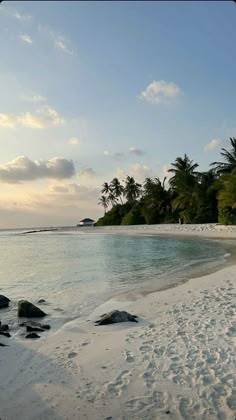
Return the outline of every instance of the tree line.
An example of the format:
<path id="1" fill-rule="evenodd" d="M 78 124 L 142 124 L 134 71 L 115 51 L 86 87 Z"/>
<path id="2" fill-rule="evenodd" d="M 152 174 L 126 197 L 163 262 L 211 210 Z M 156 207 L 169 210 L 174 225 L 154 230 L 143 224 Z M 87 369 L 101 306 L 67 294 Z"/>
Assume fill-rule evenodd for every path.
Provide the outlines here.
<path id="1" fill-rule="evenodd" d="M 211 163 L 208 171 L 200 172 L 196 169 L 200 166 L 191 160 L 186 154 L 182 157 L 177 157 L 168 171 L 171 175 L 167 186 L 166 177 L 162 182 L 158 177 L 145 179 L 143 184 L 137 183 L 131 175 L 121 182 L 116 176 L 110 183 L 105 182 L 102 187 L 99 203 L 104 209 L 104 216 L 98 220 L 97 225 L 114 225 L 175 223 L 180 220 L 184 223 L 209 223 L 236 224 L 236 138 L 230 138 L 230 150 L 221 147 L 221 155 L 224 161 Z"/>

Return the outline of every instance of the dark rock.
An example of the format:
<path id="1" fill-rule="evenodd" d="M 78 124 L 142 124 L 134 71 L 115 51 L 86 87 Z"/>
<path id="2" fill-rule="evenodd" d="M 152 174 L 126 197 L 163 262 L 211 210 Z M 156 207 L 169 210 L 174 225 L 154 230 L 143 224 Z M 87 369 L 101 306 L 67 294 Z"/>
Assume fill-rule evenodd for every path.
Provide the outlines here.
<path id="1" fill-rule="evenodd" d="M 30 339 L 34 339 L 39 338 L 41 337 L 37 334 L 33 332 L 30 333 L 25 336 L 25 338 Z"/>
<path id="2" fill-rule="evenodd" d="M 104 325 L 116 323 L 125 322 L 139 322 L 136 320 L 137 316 L 136 315 L 132 315 L 125 311 L 121 311 L 115 310 L 101 316 L 101 319 L 95 322 L 96 325 Z"/>
<path id="3" fill-rule="evenodd" d="M 164 413 L 166 414 L 170 414 L 170 411 L 168 410 Z"/>
<path id="4" fill-rule="evenodd" d="M 41 328 L 45 330 L 48 330 L 52 327 L 50 325 L 46 324 L 41 324 Z"/>
<path id="5" fill-rule="evenodd" d="M 40 304 L 46 303 L 46 300 L 44 299 L 39 299 L 37 303 Z"/>
<path id="6" fill-rule="evenodd" d="M 5 347 L 3 346 L 8 346 L 2 343 L 0 343 L 0 346 Z"/>
<path id="7" fill-rule="evenodd" d="M 0 335 L 2 335 L 9 338 L 10 337 L 11 337 L 10 333 L 6 332 L 0 331 Z"/>
<path id="8" fill-rule="evenodd" d="M 8 331 L 9 330 L 9 326 L 6 324 L 1 325 L 1 322 L 0 324 L 0 331 L 5 332 L 3 331 Z"/>
<path id="9" fill-rule="evenodd" d="M 43 332 L 46 330 L 44 330 L 41 328 L 40 328 L 33 326 L 28 325 L 27 327 L 26 325 L 26 331 L 29 332 Z"/>
<path id="10" fill-rule="evenodd" d="M 31 321 L 26 321 L 22 323 L 19 324 L 19 326 L 24 327 L 24 326 L 27 327 L 29 326 L 33 328 L 39 328 L 43 330 L 49 330 L 51 328 L 50 325 L 44 324 L 42 324 L 38 322 L 30 320 Z"/>
<path id="11" fill-rule="evenodd" d="M 24 300 L 22 300 L 18 302 L 18 317 L 24 317 L 29 318 L 34 317 L 43 317 L 47 315 L 41 310 L 41 309 L 29 302 Z"/>
<path id="12" fill-rule="evenodd" d="M 0 309 L 5 308 L 9 306 L 10 299 L 9 299 L 3 295 L 0 295 Z"/>

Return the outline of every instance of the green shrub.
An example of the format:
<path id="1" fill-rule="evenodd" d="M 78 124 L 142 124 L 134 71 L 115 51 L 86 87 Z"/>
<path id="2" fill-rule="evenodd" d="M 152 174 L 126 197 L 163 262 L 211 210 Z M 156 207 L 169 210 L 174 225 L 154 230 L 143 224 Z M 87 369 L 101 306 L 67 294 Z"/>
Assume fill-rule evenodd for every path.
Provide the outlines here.
<path id="1" fill-rule="evenodd" d="M 132 207 L 132 204 L 128 203 L 122 204 L 124 205 L 118 204 L 116 205 L 110 210 L 101 218 L 96 222 L 96 226 L 119 225 L 120 225 L 124 216 L 127 212 L 129 212 Z"/>
<path id="2" fill-rule="evenodd" d="M 146 223 L 144 218 L 141 213 L 141 210 L 139 205 L 134 205 L 134 207 L 127 213 L 123 216 L 121 224 L 124 225 L 133 225 L 144 224 Z"/>
<path id="3" fill-rule="evenodd" d="M 218 219 L 219 223 L 227 225 L 236 225 L 236 209 L 234 208 L 229 207 L 219 208 L 219 214 Z"/>

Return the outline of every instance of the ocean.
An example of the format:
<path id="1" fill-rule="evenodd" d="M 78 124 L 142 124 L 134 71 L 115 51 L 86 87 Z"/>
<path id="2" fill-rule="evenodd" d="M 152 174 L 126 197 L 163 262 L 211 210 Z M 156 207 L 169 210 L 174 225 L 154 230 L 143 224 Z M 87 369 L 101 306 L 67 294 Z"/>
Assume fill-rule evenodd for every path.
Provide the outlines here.
<path id="1" fill-rule="evenodd" d="M 0 294 L 6 295 L 13 301 L 13 305 L 7 316 L 11 318 L 15 312 L 17 301 L 23 298 L 37 304 L 38 299 L 46 299 L 46 304 L 41 308 L 46 311 L 54 324 L 59 326 L 68 321 L 76 318 L 87 319 L 94 310 L 109 300 L 124 301 L 128 292 L 130 296 L 174 286 L 178 283 L 209 270 L 213 271 L 225 265 L 232 250 L 232 241 L 183 238 L 166 236 L 105 234 L 101 228 L 63 228 L 53 231 L 25 234 L 23 230 L 0 231 L 0 253 L 1 257 L 0 272 Z"/>

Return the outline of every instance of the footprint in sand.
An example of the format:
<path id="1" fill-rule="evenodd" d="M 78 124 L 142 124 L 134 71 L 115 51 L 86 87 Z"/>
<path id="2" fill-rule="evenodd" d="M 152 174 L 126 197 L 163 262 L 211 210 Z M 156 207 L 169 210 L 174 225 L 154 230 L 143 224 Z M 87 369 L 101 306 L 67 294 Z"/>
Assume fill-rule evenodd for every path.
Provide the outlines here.
<path id="1" fill-rule="evenodd" d="M 129 363 L 133 363 L 135 360 L 135 358 L 132 352 L 128 351 L 126 351 L 125 354 L 125 360 Z"/>
<path id="2" fill-rule="evenodd" d="M 128 378 L 130 374 L 130 371 L 126 370 L 122 372 L 121 373 L 114 381 L 107 384 L 106 387 L 108 392 L 114 394 L 118 396 L 120 396 L 125 389 L 126 389 L 128 384 L 129 384 L 129 380 Z"/>
<path id="3" fill-rule="evenodd" d="M 85 342 L 81 343 L 81 347 L 82 345 L 83 347 L 89 345 L 91 343 L 89 342 Z"/>
<path id="4" fill-rule="evenodd" d="M 71 358 L 73 358 L 77 356 L 77 353 L 74 351 L 73 351 L 69 353 L 67 357 L 70 359 Z"/>

